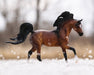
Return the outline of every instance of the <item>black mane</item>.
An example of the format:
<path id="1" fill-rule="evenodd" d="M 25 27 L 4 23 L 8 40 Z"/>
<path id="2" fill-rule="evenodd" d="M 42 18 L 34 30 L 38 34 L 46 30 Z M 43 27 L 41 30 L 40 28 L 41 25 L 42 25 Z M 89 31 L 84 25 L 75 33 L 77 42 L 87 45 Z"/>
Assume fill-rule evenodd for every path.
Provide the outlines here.
<path id="1" fill-rule="evenodd" d="M 63 23 L 68 20 L 73 19 L 73 14 L 67 11 L 64 12 L 59 16 L 58 17 L 54 23 L 53 26 L 57 26 L 62 24 Z"/>
<path id="2" fill-rule="evenodd" d="M 56 25 L 57 29 L 55 30 L 54 31 L 58 36 L 59 29 L 60 31 L 60 26 L 62 25 L 67 21 L 73 19 L 73 14 L 67 11 L 64 12 L 59 16 L 58 17 L 54 23 L 53 26 L 54 28 Z"/>

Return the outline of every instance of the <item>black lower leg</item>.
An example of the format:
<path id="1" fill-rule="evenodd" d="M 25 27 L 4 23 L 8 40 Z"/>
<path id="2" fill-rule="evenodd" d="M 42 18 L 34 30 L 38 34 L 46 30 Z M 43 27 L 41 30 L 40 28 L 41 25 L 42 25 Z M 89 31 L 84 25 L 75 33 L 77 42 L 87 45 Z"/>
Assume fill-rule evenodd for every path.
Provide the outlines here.
<path id="1" fill-rule="evenodd" d="M 70 47 L 69 49 L 73 51 L 74 53 L 75 56 L 76 54 L 76 52 L 74 48 Z"/>
<path id="2" fill-rule="evenodd" d="M 63 52 L 65 60 L 67 61 L 67 56 L 66 52 Z"/>
<path id="3" fill-rule="evenodd" d="M 31 49 L 28 53 L 28 58 L 29 60 L 32 53 Z"/>
<path id="4" fill-rule="evenodd" d="M 42 61 L 41 58 L 41 56 L 39 55 L 37 55 L 37 59 L 40 61 Z"/>

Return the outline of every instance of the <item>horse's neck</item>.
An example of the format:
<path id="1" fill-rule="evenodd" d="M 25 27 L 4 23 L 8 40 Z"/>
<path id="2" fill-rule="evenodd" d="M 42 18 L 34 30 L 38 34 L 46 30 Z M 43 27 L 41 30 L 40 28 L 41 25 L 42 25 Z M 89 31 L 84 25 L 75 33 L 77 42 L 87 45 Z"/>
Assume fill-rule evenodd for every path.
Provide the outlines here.
<path id="1" fill-rule="evenodd" d="M 72 29 L 72 27 L 68 26 L 69 27 L 64 27 L 61 29 L 60 30 L 60 34 L 61 38 L 69 37 L 69 35 Z"/>
<path id="2" fill-rule="evenodd" d="M 71 24 L 73 23 L 71 21 L 73 20 L 69 20 L 67 21 L 60 27 L 60 31 L 59 36 L 60 34 L 61 38 L 69 37 L 69 35 L 73 27 Z"/>

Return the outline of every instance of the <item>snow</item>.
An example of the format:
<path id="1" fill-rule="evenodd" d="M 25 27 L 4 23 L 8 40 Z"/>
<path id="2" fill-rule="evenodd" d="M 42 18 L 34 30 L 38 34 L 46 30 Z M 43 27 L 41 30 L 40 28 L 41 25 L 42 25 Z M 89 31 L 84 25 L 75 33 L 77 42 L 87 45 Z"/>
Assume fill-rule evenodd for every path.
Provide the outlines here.
<path id="1" fill-rule="evenodd" d="M 39 61 L 35 59 L 30 59 L 32 60 L 28 61 L 24 59 L 25 60 L 0 60 L 0 75 L 94 75 L 94 60 L 84 59 L 76 59 L 78 60 L 74 59 L 68 59 L 68 60 L 67 64 L 64 59 L 59 60 L 55 59 L 51 60 L 45 59 L 44 58 L 42 62 L 39 62 Z"/>
<path id="2" fill-rule="evenodd" d="M 92 52 L 92 50 L 89 50 L 89 54 L 93 53 Z"/>

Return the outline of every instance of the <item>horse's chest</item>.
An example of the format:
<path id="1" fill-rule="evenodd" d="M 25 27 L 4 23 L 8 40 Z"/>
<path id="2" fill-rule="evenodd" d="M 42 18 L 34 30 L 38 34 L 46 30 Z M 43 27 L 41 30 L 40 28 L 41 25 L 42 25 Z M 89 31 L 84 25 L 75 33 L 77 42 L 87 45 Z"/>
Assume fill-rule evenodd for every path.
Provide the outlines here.
<path id="1" fill-rule="evenodd" d="M 69 43 L 69 37 L 67 36 L 65 38 Z"/>
<path id="2" fill-rule="evenodd" d="M 70 37 L 66 36 L 63 38 L 59 38 L 60 45 L 61 44 L 68 44 L 69 40 L 69 38 Z"/>

